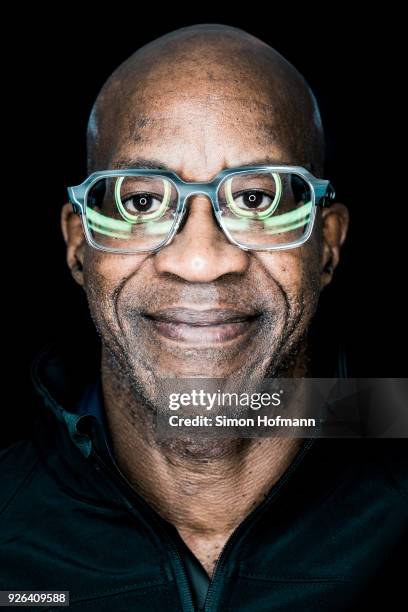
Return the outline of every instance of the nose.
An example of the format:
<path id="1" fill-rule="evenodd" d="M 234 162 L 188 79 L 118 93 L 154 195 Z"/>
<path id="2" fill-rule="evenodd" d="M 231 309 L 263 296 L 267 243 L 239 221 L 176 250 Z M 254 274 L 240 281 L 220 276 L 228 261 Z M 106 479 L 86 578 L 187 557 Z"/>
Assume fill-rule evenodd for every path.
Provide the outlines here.
<path id="1" fill-rule="evenodd" d="M 211 282 L 227 274 L 244 274 L 249 265 L 249 254 L 238 247 L 229 242 L 216 221 L 210 200 L 204 195 L 194 195 L 189 198 L 186 211 L 187 219 L 170 244 L 159 251 L 154 257 L 155 270 L 160 274 L 169 273 L 189 282 Z"/>

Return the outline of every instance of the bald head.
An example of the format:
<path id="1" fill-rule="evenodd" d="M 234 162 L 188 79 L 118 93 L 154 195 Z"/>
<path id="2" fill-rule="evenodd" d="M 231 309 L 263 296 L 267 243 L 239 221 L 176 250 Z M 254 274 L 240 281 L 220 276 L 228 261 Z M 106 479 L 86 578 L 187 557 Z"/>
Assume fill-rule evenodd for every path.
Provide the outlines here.
<path id="1" fill-rule="evenodd" d="M 76 281 L 84 286 L 93 319 L 103 342 L 106 379 L 114 381 L 114 388 L 138 389 L 148 406 L 154 406 L 161 379 L 198 377 L 221 378 L 233 376 L 235 381 L 258 380 L 273 372 L 286 372 L 302 363 L 307 331 L 317 307 L 320 290 L 330 282 L 347 230 L 347 208 L 337 202 L 327 207 L 316 207 L 316 222 L 310 235 L 299 247 L 258 250 L 240 248 L 224 231 L 220 220 L 226 205 L 216 216 L 216 202 L 201 187 L 183 200 L 175 194 L 162 220 L 178 230 L 159 250 L 124 253 L 97 250 L 82 231 L 84 222 L 98 235 L 99 221 L 92 226 L 92 216 L 73 214 L 69 203 L 63 209 L 63 229 L 68 245 L 67 258 Z M 309 87 L 297 70 L 268 45 L 239 29 L 216 25 L 203 25 L 181 29 L 156 40 L 137 51 L 114 72 L 103 87 L 92 110 L 88 132 L 89 171 L 128 168 L 154 168 L 174 172 L 185 182 L 208 183 L 226 169 L 260 165 L 301 165 L 319 177 L 323 164 L 323 133 L 317 106 Z M 124 200 L 131 209 L 140 204 L 155 212 L 161 201 L 161 187 L 147 180 L 128 186 Z M 113 232 L 111 244 L 120 249 L 124 243 L 143 244 L 143 236 L 156 236 L 154 222 L 144 228 L 134 223 L 123 240 Z M 97 220 L 104 209 L 108 219 L 123 227 L 123 212 L 115 210 L 110 189 L 103 201 L 91 201 L 89 210 Z M 248 195 L 275 202 L 275 192 L 261 181 L 248 191 L 245 183 L 234 192 L 238 201 Z M 182 203 L 182 219 L 173 209 Z M 281 219 L 287 216 L 284 197 Z M 307 219 L 299 216 L 303 232 Z M 281 230 L 279 236 L 292 232 Z"/>
<path id="2" fill-rule="evenodd" d="M 304 165 L 317 175 L 322 175 L 324 159 L 324 136 L 317 103 L 306 81 L 293 66 L 271 47 L 253 36 L 239 29 L 221 25 L 198 25 L 177 30 L 151 42 L 137 51 L 118 67 L 103 86 L 93 107 L 88 126 L 87 141 L 89 171 L 109 168 L 130 149 L 154 137 L 168 143 L 170 125 L 177 144 L 173 169 L 181 172 L 183 164 L 181 148 L 183 142 L 190 146 L 189 132 L 196 134 L 199 127 L 203 137 L 194 139 L 196 148 L 214 147 L 223 156 L 226 166 L 230 165 L 227 152 L 230 143 L 240 131 L 243 142 L 250 117 L 261 142 L 270 141 L 271 150 L 280 150 L 283 162 Z M 220 120 L 225 130 L 218 129 Z"/>

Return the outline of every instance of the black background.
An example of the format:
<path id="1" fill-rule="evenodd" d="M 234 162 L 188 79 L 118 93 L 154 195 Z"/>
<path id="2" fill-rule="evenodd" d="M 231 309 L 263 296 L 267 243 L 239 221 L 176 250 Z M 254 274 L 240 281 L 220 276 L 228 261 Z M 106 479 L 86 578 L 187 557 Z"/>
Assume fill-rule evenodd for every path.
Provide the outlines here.
<path id="1" fill-rule="evenodd" d="M 286 10 L 254 6 L 246 10 L 191 8 L 177 15 L 175 6 L 165 9 L 157 5 L 128 8 L 113 5 L 86 16 L 83 11 L 60 7 L 58 14 L 34 11 L 8 23 L 12 41 L 3 59 L 3 98 L 7 109 L 3 116 L 3 134 L 10 128 L 10 138 L 2 142 L 7 154 L 7 172 L 3 179 L 2 267 L 3 275 L 3 436 L 13 439 L 22 435 L 30 420 L 32 408 L 29 368 L 33 356 L 47 341 L 64 332 L 78 331 L 80 352 L 82 330 L 88 326 L 85 299 L 66 268 L 64 247 L 59 228 L 59 216 L 67 185 L 80 183 L 85 177 L 85 129 L 91 106 L 102 84 L 118 64 L 140 46 L 173 29 L 196 23 L 223 23 L 241 27 L 277 49 L 302 72 L 311 85 L 320 105 L 327 138 L 326 176 L 332 180 L 339 199 L 348 205 L 351 216 L 350 234 L 333 285 L 324 292 L 317 319 L 317 334 L 323 349 L 336 335 L 347 341 L 349 358 L 356 376 L 405 376 L 403 333 L 406 318 L 405 279 L 406 227 L 398 215 L 405 206 L 403 186 L 403 160 L 396 151 L 402 125 L 394 121 L 401 84 L 401 70 L 398 66 L 399 53 L 393 45 L 398 18 L 390 14 L 358 18 L 350 9 L 332 7 L 318 13 L 315 7 L 302 12 L 294 5 Z"/>

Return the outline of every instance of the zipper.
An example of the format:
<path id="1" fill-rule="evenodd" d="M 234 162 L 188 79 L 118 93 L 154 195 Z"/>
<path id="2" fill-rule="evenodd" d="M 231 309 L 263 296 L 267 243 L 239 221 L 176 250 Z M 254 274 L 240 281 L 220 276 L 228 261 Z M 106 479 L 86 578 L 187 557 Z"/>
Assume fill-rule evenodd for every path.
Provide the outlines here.
<path id="1" fill-rule="evenodd" d="M 97 453 L 92 445 L 91 451 L 89 457 L 90 460 L 94 459 L 99 466 L 117 485 L 123 492 L 127 502 L 127 497 L 134 498 L 146 511 L 148 515 L 151 515 L 153 521 L 158 530 L 167 544 L 167 549 L 173 562 L 172 566 L 175 571 L 176 577 L 176 583 L 184 612 L 196 612 L 190 587 L 182 559 L 176 544 L 171 535 L 162 523 L 160 518 L 147 503 L 144 499 L 135 492 L 131 484 L 115 463 L 113 469 L 105 463 L 101 456 Z M 39 357 L 32 368 L 32 379 L 35 387 L 46 403 L 53 411 L 56 416 L 61 413 L 61 407 L 49 393 L 42 383 L 37 373 Z M 110 454 L 105 439 L 103 443 L 105 450 Z M 134 510 L 133 505 L 129 502 L 130 507 Z"/>
<path id="2" fill-rule="evenodd" d="M 166 542 L 169 555 L 173 561 L 173 566 L 176 576 L 176 583 L 179 591 L 183 612 L 197 612 L 194 604 L 191 590 L 180 552 L 172 536 L 162 522 L 161 518 L 142 497 L 138 495 L 115 462 L 114 469 L 107 465 L 100 455 L 92 447 L 89 458 L 99 464 L 100 468 L 116 483 L 120 490 L 124 489 L 123 493 L 127 502 L 127 497 L 134 498 L 145 510 Z M 230 551 L 247 528 L 258 519 L 289 478 L 313 443 L 315 439 L 307 439 L 288 469 L 273 486 L 268 496 L 241 522 L 228 539 L 216 563 L 210 582 L 204 606 L 201 612 L 215 612 L 217 591 L 223 576 L 222 569 L 226 562 Z M 59 405 L 44 387 L 38 377 L 36 369 L 32 372 L 34 383 L 47 403 L 53 408 L 61 409 Z M 104 439 L 105 450 L 109 450 Z M 134 510 L 133 505 L 129 502 L 130 508 Z"/>
<path id="3" fill-rule="evenodd" d="M 177 546 L 162 520 L 145 500 L 135 492 L 131 484 L 117 466 L 113 469 L 107 465 L 100 455 L 93 449 L 90 456 L 101 468 L 118 486 L 124 494 L 126 498 L 133 498 L 144 508 L 167 545 L 167 549 L 172 560 L 176 576 L 176 584 L 178 588 L 181 601 L 184 612 L 196 612 L 192 594 L 181 556 Z M 129 502 L 130 507 L 134 510 L 133 505 Z"/>
<path id="4" fill-rule="evenodd" d="M 307 439 L 288 469 L 273 486 L 268 495 L 236 528 L 227 541 L 216 563 L 210 582 L 204 606 L 203 612 L 216 612 L 217 598 L 219 588 L 222 584 L 223 574 L 223 569 L 228 559 L 229 554 L 246 530 L 258 520 L 290 477 L 314 442 L 314 439 Z M 176 580 L 181 598 L 183 609 L 187 612 L 196 612 L 192 594 L 182 559 L 176 543 L 160 519 L 145 500 L 135 492 L 131 484 L 117 466 L 113 471 L 93 449 L 90 457 L 93 456 L 98 464 L 103 468 L 120 487 L 125 489 L 125 493 L 143 506 L 149 516 L 151 516 L 155 525 L 166 542 L 176 575 Z"/>
<path id="5" fill-rule="evenodd" d="M 272 487 L 267 497 L 241 522 L 228 539 L 216 563 L 211 579 L 204 607 L 203 612 L 216 612 L 216 602 L 218 586 L 222 584 L 223 573 L 222 569 L 226 562 L 229 554 L 231 550 L 247 529 L 259 519 L 270 503 L 290 477 L 314 442 L 314 439 L 307 439 L 288 469 L 276 483 Z"/>

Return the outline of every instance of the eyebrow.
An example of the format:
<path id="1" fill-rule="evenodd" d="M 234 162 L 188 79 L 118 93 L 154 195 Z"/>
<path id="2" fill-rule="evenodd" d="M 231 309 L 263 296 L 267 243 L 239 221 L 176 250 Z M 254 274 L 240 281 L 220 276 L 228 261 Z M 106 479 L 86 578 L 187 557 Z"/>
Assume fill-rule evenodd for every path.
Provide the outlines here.
<path id="1" fill-rule="evenodd" d="M 134 158 L 124 158 L 116 160 L 112 163 L 112 169 L 146 169 L 161 170 L 171 172 L 176 172 L 175 170 L 162 162 L 158 160 L 139 157 Z M 293 160 L 290 162 L 268 156 L 260 159 L 255 159 L 249 163 L 233 167 L 240 167 L 244 168 L 261 165 L 302 166 L 310 170 L 310 164 L 303 162 L 303 163 L 299 160 Z"/>
<path id="2" fill-rule="evenodd" d="M 139 169 L 145 168 L 148 169 L 154 169 L 168 171 L 174 171 L 165 164 L 157 160 L 139 157 L 128 159 L 124 158 L 116 160 L 112 163 L 112 169 L 127 169 L 125 168 L 134 169 L 132 168 Z"/>

